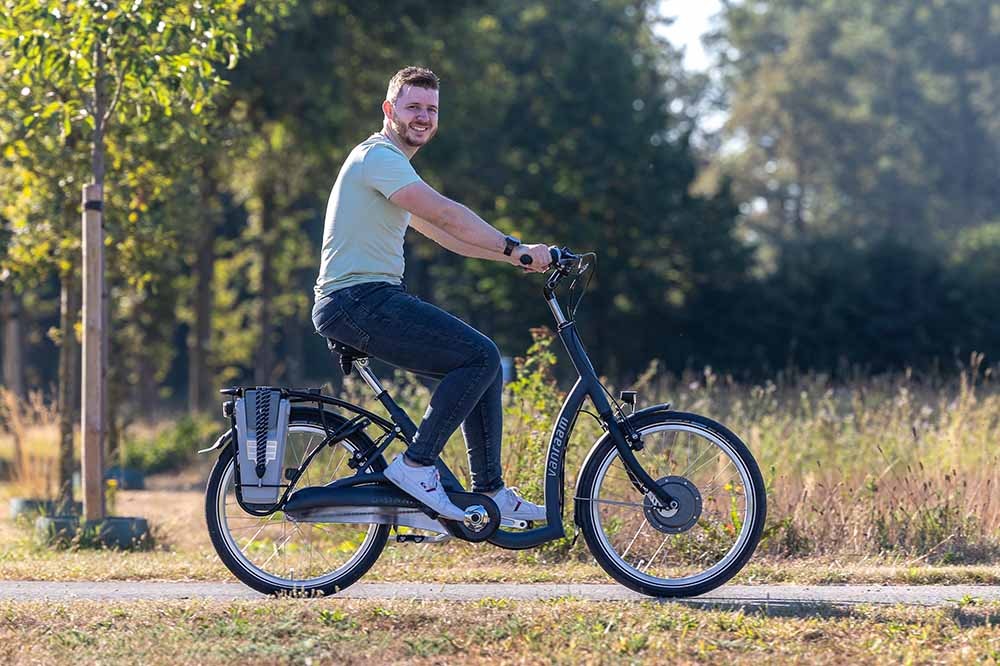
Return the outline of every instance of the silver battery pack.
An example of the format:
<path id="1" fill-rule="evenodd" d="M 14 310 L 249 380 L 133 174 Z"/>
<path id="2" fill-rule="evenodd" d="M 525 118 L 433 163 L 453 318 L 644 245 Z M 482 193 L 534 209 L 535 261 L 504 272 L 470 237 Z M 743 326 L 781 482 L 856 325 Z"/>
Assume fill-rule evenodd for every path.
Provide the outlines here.
<path id="1" fill-rule="evenodd" d="M 267 389 L 244 390 L 243 397 L 236 400 L 236 410 L 239 475 L 243 503 L 267 505 L 276 503 L 283 491 L 284 452 L 286 441 L 290 408 L 289 400 L 281 398 L 280 391 Z"/>

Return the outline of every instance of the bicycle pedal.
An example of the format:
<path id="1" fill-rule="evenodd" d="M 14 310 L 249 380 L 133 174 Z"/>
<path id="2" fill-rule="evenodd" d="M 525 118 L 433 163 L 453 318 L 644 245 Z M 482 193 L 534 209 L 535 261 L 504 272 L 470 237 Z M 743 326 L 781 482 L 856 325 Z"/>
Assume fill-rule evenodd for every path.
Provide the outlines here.
<path id="1" fill-rule="evenodd" d="M 438 543 L 449 539 L 451 535 L 443 534 L 432 536 L 408 534 L 396 534 L 395 539 L 397 543 Z"/>

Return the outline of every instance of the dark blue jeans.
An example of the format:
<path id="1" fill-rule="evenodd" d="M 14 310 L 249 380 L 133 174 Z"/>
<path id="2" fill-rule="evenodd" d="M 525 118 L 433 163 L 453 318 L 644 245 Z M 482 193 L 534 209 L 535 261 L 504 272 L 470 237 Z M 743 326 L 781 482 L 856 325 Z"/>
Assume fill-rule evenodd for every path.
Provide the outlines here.
<path id="1" fill-rule="evenodd" d="M 406 292 L 405 287 L 382 282 L 369 282 L 336 291 L 317 301 L 312 312 L 313 325 L 321 335 L 346 344 L 399 368 L 440 380 L 406 455 L 412 461 L 425 465 L 433 464 L 460 423 L 467 447 L 474 492 L 490 492 L 503 486 L 500 458 L 502 431 L 502 375 L 499 349 L 489 338 L 451 314 Z"/>

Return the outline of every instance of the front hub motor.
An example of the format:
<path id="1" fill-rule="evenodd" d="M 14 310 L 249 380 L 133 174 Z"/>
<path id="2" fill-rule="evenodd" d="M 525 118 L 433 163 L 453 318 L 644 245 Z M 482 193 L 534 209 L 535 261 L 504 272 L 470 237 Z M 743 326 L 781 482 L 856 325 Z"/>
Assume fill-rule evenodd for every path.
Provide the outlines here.
<path id="1" fill-rule="evenodd" d="M 672 498 L 671 504 L 666 507 L 660 507 L 657 499 L 649 493 L 645 496 L 643 502 L 645 516 L 651 525 L 659 531 L 671 534 L 682 533 L 692 528 L 697 522 L 702 510 L 702 498 L 697 488 L 684 477 L 676 476 L 667 476 L 657 480 L 657 485 L 665 490 Z"/>

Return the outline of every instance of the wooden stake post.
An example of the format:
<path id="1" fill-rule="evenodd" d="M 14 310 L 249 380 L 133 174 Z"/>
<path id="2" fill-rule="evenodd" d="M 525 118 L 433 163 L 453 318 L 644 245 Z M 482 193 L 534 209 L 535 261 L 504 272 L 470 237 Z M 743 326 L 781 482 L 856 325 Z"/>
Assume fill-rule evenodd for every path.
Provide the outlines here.
<path id="1" fill-rule="evenodd" d="M 103 208 L 102 186 L 94 184 L 83 187 L 83 315 L 82 396 L 82 479 L 85 521 L 99 521 L 105 517 L 103 482 L 103 457 L 105 382 L 104 368 L 106 347 L 104 340 L 107 334 L 104 325 L 104 293 Z"/>

